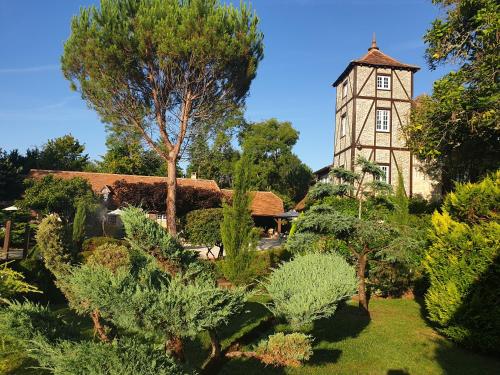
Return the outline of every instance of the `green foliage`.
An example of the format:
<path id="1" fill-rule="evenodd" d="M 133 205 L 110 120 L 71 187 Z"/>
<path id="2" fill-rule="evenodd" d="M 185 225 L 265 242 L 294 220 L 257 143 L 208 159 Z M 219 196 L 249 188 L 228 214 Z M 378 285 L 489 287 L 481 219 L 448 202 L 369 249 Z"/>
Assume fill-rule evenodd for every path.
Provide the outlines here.
<path id="1" fill-rule="evenodd" d="M 71 265 L 74 260 L 73 254 L 68 249 L 65 245 L 65 237 L 64 228 L 61 221 L 57 215 L 52 214 L 52 215 L 47 216 L 40 222 L 36 236 L 37 246 L 44 260 L 46 268 L 58 279 L 70 272 Z"/>
<path id="2" fill-rule="evenodd" d="M 19 202 L 20 206 L 27 209 L 32 209 L 43 214 L 56 213 L 63 219 L 69 222 L 73 220 L 78 204 L 83 204 L 90 206 L 96 202 L 96 198 L 88 181 L 81 178 L 74 178 L 66 180 L 49 175 L 37 181 L 31 180 L 27 180 L 26 184 L 27 186 L 23 199 Z"/>
<path id="3" fill-rule="evenodd" d="M 75 216 L 72 227 L 72 238 L 73 242 L 77 247 L 79 249 L 84 239 L 85 235 L 85 231 L 87 212 L 87 208 L 85 202 L 78 202 L 77 208 Z"/>
<path id="4" fill-rule="evenodd" d="M 335 234 L 338 238 L 343 238 L 351 232 L 356 219 L 338 212 L 333 207 L 325 205 L 318 205 L 312 207 L 298 218 L 296 222 L 298 232 L 309 232 L 318 234 L 329 235 Z"/>
<path id="5" fill-rule="evenodd" d="M 101 161 L 97 161 L 96 170 L 100 172 L 107 173 L 153 176 L 157 175 L 162 176 L 166 175 L 165 161 L 153 150 L 145 148 L 141 141 L 141 135 L 132 129 L 124 129 L 118 126 L 108 126 L 108 135 L 106 141 L 107 150 Z"/>
<path id="6" fill-rule="evenodd" d="M 21 195 L 22 189 L 22 166 L 20 165 L 16 161 L 17 152 L 13 151 L 9 153 L 6 152 L 0 148 L 0 201 L 5 201 L 17 198 Z"/>
<path id="7" fill-rule="evenodd" d="M 0 332 L 3 337 L 12 339 L 24 345 L 28 344 L 37 337 L 43 337 L 45 341 L 55 342 L 60 339 L 74 339 L 78 337 L 78 332 L 74 326 L 69 325 L 67 321 L 59 314 L 52 311 L 46 306 L 44 306 L 26 301 L 22 303 L 18 302 L 9 302 L 7 306 L 0 309 Z"/>
<path id="8" fill-rule="evenodd" d="M 339 303 L 354 294 L 357 282 L 354 269 L 339 254 L 309 254 L 297 257 L 275 269 L 263 284 L 273 301 L 268 306 L 275 316 L 285 318 L 294 328 L 299 329 L 311 324 L 315 320 L 333 315 Z"/>
<path id="9" fill-rule="evenodd" d="M 89 163 L 89 156 L 84 154 L 85 146 L 71 135 L 66 135 L 61 137 L 50 139 L 43 145 L 41 151 L 35 150 L 38 153 L 37 168 L 44 169 L 60 170 L 81 171 L 85 169 Z"/>
<path id="10" fill-rule="evenodd" d="M 405 225 L 409 224 L 410 217 L 409 204 L 409 200 L 406 194 L 403 177 L 400 172 L 398 175 L 398 183 L 395 194 L 390 199 L 393 205 L 392 215 L 391 220 L 394 222 Z"/>
<path id="11" fill-rule="evenodd" d="M 337 190 L 336 186 L 330 183 L 326 183 L 318 182 L 314 186 L 310 188 L 307 194 L 307 204 L 310 204 L 316 201 L 321 200 L 325 198 L 330 197 L 337 195 L 338 190 Z"/>
<path id="12" fill-rule="evenodd" d="M 156 348 L 149 342 L 145 342 L 135 339 L 125 339 L 117 340 L 111 344 L 87 341 L 78 342 L 64 341 L 53 344 L 46 342 L 42 337 L 37 337 L 33 344 L 34 348 L 30 352 L 30 356 L 39 361 L 40 365 L 55 374 L 68 375 L 119 375 L 123 374 L 138 375 L 177 375 L 186 374 L 174 361 L 171 357 L 165 355 L 163 350 Z"/>
<path id="13" fill-rule="evenodd" d="M 116 272 L 120 268 L 129 266 L 130 262 L 130 257 L 128 249 L 125 246 L 111 243 L 107 243 L 99 246 L 93 251 L 87 259 L 87 263 L 91 265 L 100 265 L 112 271 L 112 272 Z"/>
<path id="14" fill-rule="evenodd" d="M 438 325 L 442 332 L 452 339 L 465 345 L 487 351 L 498 352 L 498 344 L 500 340 L 500 311 L 498 301 L 500 277 L 500 225 L 497 214 L 499 208 L 498 195 L 488 193 L 480 194 L 488 186 L 498 192 L 500 180 L 488 178 L 478 184 L 457 184 L 455 193 L 448 198 L 443 206 L 443 212 L 434 214 L 432 220 L 433 228 L 431 236 L 432 244 L 427 253 L 424 264 L 429 276 L 430 284 L 425 300 L 430 319 Z M 473 205 L 467 211 L 468 203 Z"/>
<path id="15" fill-rule="evenodd" d="M 256 351 L 258 358 L 267 365 L 297 367 L 309 360 L 313 353 L 312 346 L 312 340 L 311 336 L 300 333 L 293 333 L 289 334 L 277 333 L 273 335 L 270 335 L 266 340 L 262 340 L 257 346 Z"/>
<path id="16" fill-rule="evenodd" d="M 250 194 L 251 172 L 250 157 L 246 154 L 245 153 L 237 164 L 233 188 L 232 207 L 226 203 L 223 206 L 223 220 L 221 224 L 221 234 L 222 240 L 226 254 L 226 258 L 223 264 L 223 273 L 232 283 L 241 284 L 247 281 L 248 272 L 246 271 L 251 262 L 252 254 L 250 253 L 253 240 L 255 236 L 252 230 L 253 224 L 250 208 L 251 199 Z"/>
<path id="17" fill-rule="evenodd" d="M 208 128 L 196 135 L 189 149 L 189 163 L 186 173 L 188 177 L 195 172 L 198 178 L 214 179 L 221 188 L 230 187 L 233 181 L 233 175 L 235 163 L 239 160 L 240 154 L 233 146 L 231 142 L 238 129 L 245 121 L 241 110 L 238 110 L 212 125 L 210 130 Z"/>
<path id="18" fill-rule="evenodd" d="M 448 63 L 454 66 L 454 70 L 435 82 L 432 95 L 419 97 L 410 122 L 404 129 L 408 140 L 408 145 L 419 158 L 427 163 L 431 172 L 436 172 L 442 177 L 445 190 L 453 189 L 453 181 L 477 181 L 487 173 L 496 170 L 499 166 L 498 128 L 500 95 L 498 75 L 500 63 L 499 51 L 500 43 L 497 33 L 500 23 L 500 6 L 496 0 L 436 0 L 433 2 L 442 8 L 442 15 L 434 21 L 424 37 L 427 44 L 426 57 L 432 70 L 439 65 Z"/>
<path id="19" fill-rule="evenodd" d="M 186 266 L 197 258 L 197 254 L 191 251 L 185 250 L 175 237 L 171 236 L 161 225 L 147 217 L 146 212 L 141 209 L 133 207 L 124 208 L 121 218 L 125 228 L 126 238 L 132 249 L 139 249 L 156 258 L 167 269 L 174 273 L 179 270 L 183 270 Z"/>
<path id="20" fill-rule="evenodd" d="M 312 172 L 291 150 L 297 141 L 299 134 L 289 122 L 280 122 L 275 119 L 271 119 L 263 122 L 251 124 L 240 135 L 240 142 L 245 153 L 252 155 L 253 165 L 251 179 L 252 189 L 266 191 L 271 190 L 288 197 L 295 202 L 300 201 L 307 192 L 313 177 Z"/>
<path id="21" fill-rule="evenodd" d="M 209 247 L 218 246 L 222 245 L 221 228 L 221 224 L 223 220 L 223 210 L 220 208 L 214 208 L 212 209 L 204 209 L 191 211 L 186 217 L 186 224 L 185 228 L 187 240 L 192 244 L 201 245 Z"/>
<path id="22" fill-rule="evenodd" d="M 322 235 L 310 232 L 301 232 L 296 234 L 288 239 L 285 245 L 286 250 L 295 255 L 301 255 L 318 252 L 320 253 L 335 252 L 342 254 L 348 254 L 348 250 L 343 242 L 336 239 L 331 235 Z"/>
<path id="23" fill-rule="evenodd" d="M 456 221 L 464 222 L 470 225 L 490 220 L 499 221 L 499 215 L 498 210 L 500 206 L 500 170 L 488 176 L 478 183 L 473 184 L 469 183 L 457 185 L 455 191 L 449 193 L 446 197 L 443 204 L 443 210 L 449 213 L 452 219 Z"/>
<path id="24" fill-rule="evenodd" d="M 24 281 L 24 277 L 22 273 L 16 271 L 8 267 L 9 263 L 5 263 L 0 266 L 0 304 L 7 301 L 7 299 L 19 294 L 38 292 L 40 292 L 37 288 Z"/>
<path id="25" fill-rule="evenodd" d="M 94 251 L 99 247 L 103 245 L 109 244 L 118 245 L 127 245 L 127 242 L 123 240 L 117 239 L 110 237 L 92 237 L 85 240 L 82 245 L 82 251 L 86 253 L 90 253 Z"/>

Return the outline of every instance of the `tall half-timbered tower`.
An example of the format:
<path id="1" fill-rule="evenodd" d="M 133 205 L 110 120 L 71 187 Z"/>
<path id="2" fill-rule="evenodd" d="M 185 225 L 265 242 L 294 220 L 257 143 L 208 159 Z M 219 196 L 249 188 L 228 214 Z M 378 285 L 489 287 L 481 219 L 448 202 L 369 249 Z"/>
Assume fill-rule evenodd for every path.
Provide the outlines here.
<path id="1" fill-rule="evenodd" d="M 414 74 L 418 71 L 419 67 L 402 63 L 383 53 L 378 47 L 374 36 L 371 46 L 366 54 L 359 59 L 351 61 L 346 68 L 333 84 L 336 89 L 336 99 L 334 168 L 342 166 L 347 169 L 356 170 L 356 159 L 361 155 L 379 164 L 386 174 L 386 181 L 395 187 L 398 183 L 398 174 L 402 175 L 407 195 L 421 195 L 427 198 L 431 197 L 435 188 L 433 181 L 420 171 L 420 166 L 407 147 L 401 128 L 409 119 L 414 87 Z"/>

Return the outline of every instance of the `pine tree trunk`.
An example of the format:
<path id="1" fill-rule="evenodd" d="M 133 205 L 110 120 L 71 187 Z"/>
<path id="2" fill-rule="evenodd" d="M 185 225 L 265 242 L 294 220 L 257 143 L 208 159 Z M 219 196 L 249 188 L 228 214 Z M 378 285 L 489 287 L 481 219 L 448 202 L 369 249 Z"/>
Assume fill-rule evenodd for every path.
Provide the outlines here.
<path id="1" fill-rule="evenodd" d="M 220 357 L 221 353 L 221 345 L 216 333 L 214 330 L 208 330 L 209 335 L 210 337 L 212 349 L 211 356 L 212 358 L 216 358 Z"/>
<path id="2" fill-rule="evenodd" d="M 358 258 L 357 276 L 359 280 L 358 285 L 358 292 L 359 306 L 360 310 L 367 314 L 369 314 L 367 297 L 366 288 L 365 276 L 367 261 L 367 254 L 361 254 Z"/>
<path id="3" fill-rule="evenodd" d="M 176 175 L 176 157 L 169 157 L 167 164 L 167 192 L 166 209 L 167 229 L 169 233 L 173 236 L 177 235 L 176 224 L 176 190 L 177 186 Z"/>

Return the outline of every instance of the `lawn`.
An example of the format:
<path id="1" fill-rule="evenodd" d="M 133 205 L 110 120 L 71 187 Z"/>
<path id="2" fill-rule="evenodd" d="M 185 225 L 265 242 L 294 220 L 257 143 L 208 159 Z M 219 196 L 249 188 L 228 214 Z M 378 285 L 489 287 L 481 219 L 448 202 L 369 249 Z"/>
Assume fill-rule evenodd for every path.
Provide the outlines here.
<path id="1" fill-rule="evenodd" d="M 316 324 L 312 333 L 316 340 L 314 346 L 314 354 L 310 362 L 306 366 L 296 369 L 276 369 L 265 367 L 255 360 L 238 359 L 229 361 L 221 370 L 221 374 L 259 374 L 380 374 L 410 374 L 414 375 L 423 374 L 429 375 L 436 374 L 479 375 L 500 374 L 500 361 L 459 348 L 435 332 L 422 317 L 420 304 L 412 300 L 393 299 L 371 301 L 371 320 L 359 315 L 353 303 L 340 309 L 333 318 L 320 321 Z"/>
<path id="2" fill-rule="evenodd" d="M 414 300 L 375 300 L 371 302 L 371 319 L 359 315 L 355 304 L 350 304 L 339 310 L 333 318 L 320 321 L 315 325 L 312 335 L 316 338 L 314 345 L 314 354 L 311 360 L 306 366 L 296 369 L 277 369 L 263 366 L 255 360 L 234 359 L 224 363 L 219 373 L 227 375 L 242 374 L 364 374 L 385 374 L 389 375 L 406 374 L 445 374 L 484 375 L 500 373 L 500 361 L 459 348 L 435 332 L 422 317 L 420 305 Z M 245 335 L 251 338 L 251 342 L 245 342 L 248 349 L 260 338 L 247 334 L 269 316 L 268 311 L 254 300 L 248 303 L 245 312 L 221 332 L 222 343 L 225 348 Z M 39 370 L 27 369 L 30 363 L 25 361 L 20 353 L 5 355 L 9 348 L 4 347 L 4 358 L 0 358 L 0 375 L 13 374 L 40 374 Z M 204 334 L 186 345 L 186 353 L 190 362 L 200 365 L 208 353 L 209 341 Z M 262 336 L 269 333 L 265 331 Z"/>

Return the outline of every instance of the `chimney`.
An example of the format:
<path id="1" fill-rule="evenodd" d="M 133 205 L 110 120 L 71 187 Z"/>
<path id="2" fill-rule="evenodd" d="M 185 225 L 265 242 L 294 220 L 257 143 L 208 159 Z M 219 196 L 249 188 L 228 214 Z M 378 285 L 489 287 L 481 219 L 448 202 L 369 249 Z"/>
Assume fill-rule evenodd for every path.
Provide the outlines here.
<path id="1" fill-rule="evenodd" d="M 192 179 L 196 180 L 197 178 L 197 173 L 195 172 L 194 171 L 191 175 L 191 179 Z"/>

